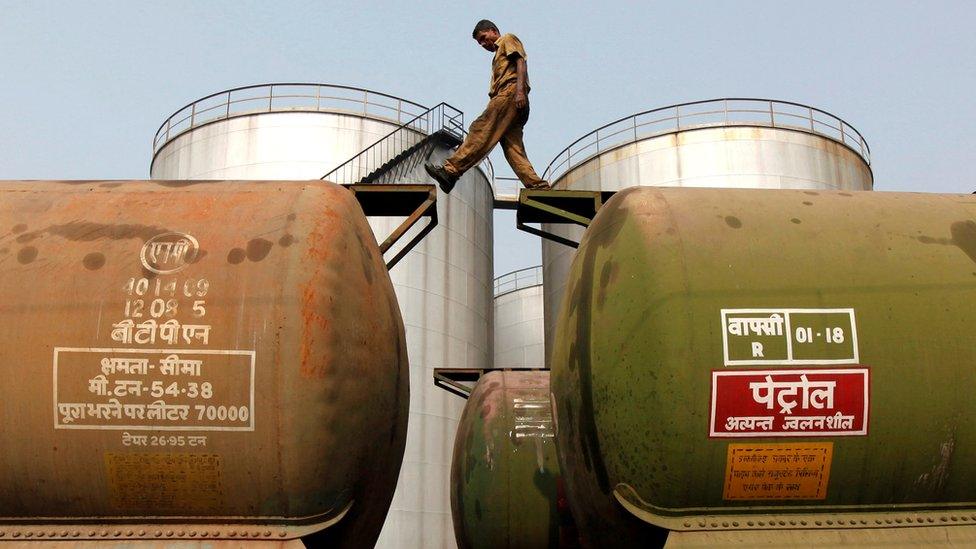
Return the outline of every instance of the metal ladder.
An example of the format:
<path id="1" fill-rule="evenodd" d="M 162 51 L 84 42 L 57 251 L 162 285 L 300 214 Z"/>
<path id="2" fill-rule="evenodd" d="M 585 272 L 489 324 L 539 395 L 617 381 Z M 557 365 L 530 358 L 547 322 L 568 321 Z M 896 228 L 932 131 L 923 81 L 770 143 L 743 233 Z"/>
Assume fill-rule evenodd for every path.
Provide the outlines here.
<path id="1" fill-rule="evenodd" d="M 402 125 L 320 178 L 344 185 L 357 184 L 393 184 L 399 182 L 422 162 L 427 160 L 437 144 L 455 148 L 462 142 L 464 134 L 462 112 L 445 103 L 441 103 Z"/>

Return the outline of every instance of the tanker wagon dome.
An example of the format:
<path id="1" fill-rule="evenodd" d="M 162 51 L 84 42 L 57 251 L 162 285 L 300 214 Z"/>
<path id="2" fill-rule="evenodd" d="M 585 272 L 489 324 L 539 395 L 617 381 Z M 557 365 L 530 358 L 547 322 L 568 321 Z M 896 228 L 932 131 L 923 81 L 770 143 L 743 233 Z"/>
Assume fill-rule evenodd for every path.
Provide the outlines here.
<path id="1" fill-rule="evenodd" d="M 0 371 L 0 432 L 4 437 L 0 461 L 0 534 L 7 540 L 107 539 L 262 540 L 283 543 L 316 534 L 335 546 L 368 546 L 375 542 L 391 499 L 403 453 L 409 395 L 403 325 L 389 276 L 375 239 L 353 194 L 338 185 L 321 182 L 40 181 L 0 183 Z"/>
<path id="2" fill-rule="evenodd" d="M 651 543 L 714 545 L 729 544 L 976 543 L 976 463 L 973 389 L 976 379 L 972 326 L 976 324 L 976 196 L 861 192 L 638 187 L 619 192 L 599 211 L 583 238 L 570 273 L 552 356 L 552 389 L 558 454 L 572 509 L 583 541 L 593 546 Z"/>

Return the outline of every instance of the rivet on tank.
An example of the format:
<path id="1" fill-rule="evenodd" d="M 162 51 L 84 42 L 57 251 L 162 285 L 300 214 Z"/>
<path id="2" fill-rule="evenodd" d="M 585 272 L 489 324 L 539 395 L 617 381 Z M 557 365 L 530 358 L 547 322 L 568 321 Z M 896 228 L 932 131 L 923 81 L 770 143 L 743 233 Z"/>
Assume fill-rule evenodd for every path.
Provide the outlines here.
<path id="1" fill-rule="evenodd" d="M 972 388 L 976 383 L 971 328 L 976 322 L 976 196 L 803 190 L 697 189 L 637 187 L 620 191 L 602 206 L 584 235 L 569 273 L 551 359 L 557 450 L 571 505 L 582 539 L 587 546 L 732 545 L 976 543 L 976 456 L 965 444 L 976 437 Z"/>
<path id="2" fill-rule="evenodd" d="M 404 327 L 387 268 L 360 205 L 348 189 L 325 182 L 36 181 L 0 183 L 0 385 L 0 538 L 25 540 L 177 539 L 264 540 L 276 547 L 288 542 L 360 547 L 374 544 L 391 501 L 404 448 L 409 397 Z"/>

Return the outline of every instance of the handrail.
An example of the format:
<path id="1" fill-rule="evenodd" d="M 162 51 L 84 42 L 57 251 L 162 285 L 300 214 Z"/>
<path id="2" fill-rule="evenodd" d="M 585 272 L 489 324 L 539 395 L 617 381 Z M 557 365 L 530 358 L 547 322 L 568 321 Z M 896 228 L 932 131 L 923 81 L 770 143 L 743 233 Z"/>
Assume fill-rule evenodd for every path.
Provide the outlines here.
<path id="1" fill-rule="evenodd" d="M 219 121 L 261 113 L 278 112 L 334 112 L 338 110 L 393 120 L 402 125 L 416 119 L 430 109 L 418 103 L 392 95 L 358 87 L 332 84 L 299 82 L 277 82 L 237 87 L 214 93 L 191 102 L 172 113 L 158 128 L 153 140 L 153 158 L 164 145 L 177 137 L 197 127 Z M 494 171 L 490 160 L 486 157 L 480 165 L 490 184 L 494 185 Z M 293 88 L 307 88 L 304 93 L 295 93 Z"/>
<path id="2" fill-rule="evenodd" d="M 540 265 L 510 272 L 502 275 L 494 279 L 494 297 L 498 297 L 518 290 L 543 284 L 543 267 Z"/>
<path id="3" fill-rule="evenodd" d="M 362 88 L 333 84 L 281 82 L 238 87 L 211 94 L 192 102 L 177 110 L 160 125 L 153 139 L 153 156 L 165 145 L 179 135 L 196 127 L 216 121 L 229 119 L 259 112 L 310 111 L 334 110 L 340 106 L 357 113 L 379 116 L 395 120 L 400 124 L 426 110 L 426 106 L 395 96 Z"/>
<path id="4" fill-rule="evenodd" d="M 543 178 L 553 183 L 572 168 L 608 150 L 655 136 L 688 129 L 729 126 L 756 126 L 791 129 L 823 136 L 847 146 L 870 164 L 870 148 L 860 132 L 844 120 L 826 111 L 794 102 L 754 98 L 718 98 L 677 104 L 645 111 L 618 119 L 584 135 L 559 152 L 546 168 Z M 700 111 L 701 106 L 712 106 Z M 737 103 L 745 103 L 741 108 Z"/>
<path id="5" fill-rule="evenodd" d="M 415 147 L 438 132 L 445 132 L 460 141 L 464 138 L 463 113 L 451 106 L 442 102 L 420 114 L 392 131 L 371 145 L 320 178 L 340 184 L 360 183 L 383 166 Z"/>

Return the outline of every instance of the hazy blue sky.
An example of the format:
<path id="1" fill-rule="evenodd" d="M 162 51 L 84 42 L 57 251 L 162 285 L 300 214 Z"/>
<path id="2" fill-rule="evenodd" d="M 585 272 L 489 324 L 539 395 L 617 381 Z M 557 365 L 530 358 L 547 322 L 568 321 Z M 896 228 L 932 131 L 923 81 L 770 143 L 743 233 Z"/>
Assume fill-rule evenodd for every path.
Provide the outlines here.
<path id="1" fill-rule="evenodd" d="M 485 105 L 490 56 L 469 38 L 473 23 L 484 17 L 519 35 L 527 47 L 532 85 L 532 118 L 526 129 L 527 150 L 540 173 L 556 153 L 580 135 L 616 118 L 672 103 L 728 96 L 768 97 L 809 104 L 841 116 L 862 132 L 872 148 L 876 190 L 973 192 L 976 109 L 976 2 L 827 1 L 809 2 L 381 2 L 73 1 L 53 2 L 0 0 L 0 179 L 95 179 L 148 177 L 151 138 L 159 124 L 173 111 L 199 97 L 231 87 L 277 81 L 308 81 L 362 86 L 432 105 L 444 100 L 465 111 L 469 122 Z M 535 237 L 513 238 L 513 217 L 503 213 L 496 221 L 496 274 L 539 262 Z M 499 151 L 492 158 L 502 175 L 508 169 Z"/>

